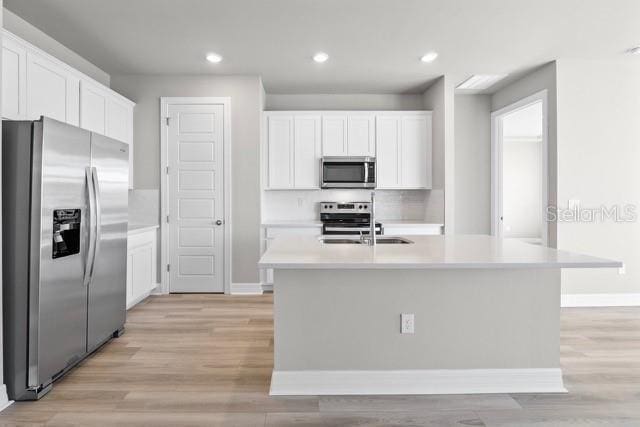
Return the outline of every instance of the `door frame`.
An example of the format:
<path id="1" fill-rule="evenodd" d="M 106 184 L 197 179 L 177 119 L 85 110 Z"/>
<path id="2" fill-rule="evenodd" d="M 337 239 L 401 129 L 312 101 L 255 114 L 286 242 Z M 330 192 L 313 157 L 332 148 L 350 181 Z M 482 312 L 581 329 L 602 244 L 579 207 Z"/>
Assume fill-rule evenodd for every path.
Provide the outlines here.
<path id="1" fill-rule="evenodd" d="M 498 213 L 502 212 L 503 204 L 502 178 L 503 152 L 503 128 L 502 121 L 505 116 L 528 107 L 539 102 L 542 102 L 542 118 L 543 122 L 542 133 L 542 199 L 543 213 L 542 246 L 548 246 L 548 223 L 546 219 L 546 211 L 548 204 L 548 184 L 549 180 L 548 173 L 548 94 L 546 88 L 491 113 L 491 235 L 500 237 L 504 234 L 502 229 L 503 223 L 498 217 Z"/>
<path id="2" fill-rule="evenodd" d="M 161 163 L 161 215 L 160 225 L 161 277 L 161 292 L 167 295 L 170 291 L 170 275 L 167 270 L 169 251 L 168 227 L 166 219 L 168 214 L 169 200 L 169 174 L 167 174 L 168 160 L 168 129 L 167 118 L 170 105 L 223 105 L 223 164 L 224 172 L 223 176 L 224 226 L 224 230 L 223 267 L 224 271 L 223 275 L 224 293 L 229 295 L 231 287 L 232 246 L 231 235 L 232 222 L 231 209 L 231 109 L 231 97 L 160 97 L 160 104 Z"/>

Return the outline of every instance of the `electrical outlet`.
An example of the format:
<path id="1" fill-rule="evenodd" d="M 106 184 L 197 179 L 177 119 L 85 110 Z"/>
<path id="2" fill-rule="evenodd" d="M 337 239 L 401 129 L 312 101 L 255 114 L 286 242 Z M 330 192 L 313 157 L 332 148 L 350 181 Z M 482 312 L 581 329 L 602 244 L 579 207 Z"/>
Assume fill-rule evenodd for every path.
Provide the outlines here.
<path id="1" fill-rule="evenodd" d="M 414 332 L 415 327 L 414 314 L 408 314 L 404 313 L 402 314 L 401 315 L 401 333 L 404 334 L 413 334 Z"/>
<path id="2" fill-rule="evenodd" d="M 626 273 L 626 269 L 624 263 L 618 270 L 618 274 L 621 275 L 627 274 Z"/>
<path id="3" fill-rule="evenodd" d="M 298 197 L 297 199 L 297 203 L 299 208 L 303 207 L 305 200 L 303 197 Z"/>

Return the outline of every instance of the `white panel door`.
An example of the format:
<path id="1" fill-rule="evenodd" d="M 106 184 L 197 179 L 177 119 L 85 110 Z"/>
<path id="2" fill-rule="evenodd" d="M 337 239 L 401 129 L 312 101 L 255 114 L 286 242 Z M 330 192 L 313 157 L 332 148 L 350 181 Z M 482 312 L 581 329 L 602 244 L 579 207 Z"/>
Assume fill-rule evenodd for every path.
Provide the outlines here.
<path id="1" fill-rule="evenodd" d="M 375 156 L 375 116 L 371 115 L 350 115 L 348 118 L 347 143 L 347 154 L 350 156 Z"/>
<path id="2" fill-rule="evenodd" d="M 268 137 L 268 185 L 270 189 L 284 189 L 293 188 L 293 117 L 288 115 L 286 116 L 275 115 L 267 117 Z"/>
<path id="3" fill-rule="evenodd" d="M 344 115 L 323 115 L 322 120 L 322 152 L 323 156 L 342 156 L 347 155 L 347 116 L 343 114 Z"/>
<path id="4" fill-rule="evenodd" d="M 2 117 L 9 119 L 18 120 L 26 118 L 26 80 L 27 76 L 26 67 L 26 57 L 27 53 L 25 49 L 17 43 L 10 39 L 4 38 L 2 44 Z"/>
<path id="5" fill-rule="evenodd" d="M 80 127 L 104 135 L 109 136 L 106 131 L 107 93 L 102 89 L 84 81 L 81 82 L 80 97 Z"/>
<path id="6" fill-rule="evenodd" d="M 169 288 L 171 292 L 224 292 L 223 254 L 224 240 L 223 147 L 223 119 L 224 109 L 222 105 L 174 105 L 169 105 L 168 155 L 169 171 L 168 180 L 169 244 L 170 281 Z"/>
<path id="7" fill-rule="evenodd" d="M 79 125 L 79 79 L 60 66 L 40 56 L 29 52 L 27 56 L 27 119 L 36 120 L 41 116 L 45 116 L 74 125 Z"/>
<path id="8" fill-rule="evenodd" d="M 400 164 L 401 183 L 403 188 L 431 188 L 431 126 L 430 117 L 423 115 L 417 115 L 415 116 L 403 116 L 401 120 L 401 140 L 400 155 L 401 159 Z"/>
<path id="9" fill-rule="evenodd" d="M 304 189 L 320 187 L 319 168 L 321 154 L 320 150 L 321 140 L 320 116 L 304 115 L 294 117 L 294 160 L 293 164 L 294 172 L 294 187 Z"/>
<path id="10" fill-rule="evenodd" d="M 376 186 L 381 189 L 388 188 L 396 189 L 401 187 L 400 178 L 400 136 L 401 126 L 400 117 L 396 116 L 378 116 L 376 119 L 376 153 L 377 151 L 376 164 L 377 172 L 376 179 Z"/>

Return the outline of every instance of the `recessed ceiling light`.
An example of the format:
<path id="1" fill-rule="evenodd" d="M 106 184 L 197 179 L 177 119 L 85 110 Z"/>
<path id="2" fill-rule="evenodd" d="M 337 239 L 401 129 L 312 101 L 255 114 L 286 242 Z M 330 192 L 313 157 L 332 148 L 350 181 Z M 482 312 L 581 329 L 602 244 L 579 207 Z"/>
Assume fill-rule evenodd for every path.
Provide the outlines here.
<path id="1" fill-rule="evenodd" d="M 486 89 L 490 87 L 507 76 L 507 74 L 498 74 L 496 75 L 473 75 L 461 83 L 456 87 L 457 89 L 470 90 L 482 90 Z"/>
<path id="2" fill-rule="evenodd" d="M 322 52 L 318 52 L 313 56 L 313 60 L 318 63 L 322 63 L 328 60 L 329 59 L 329 55 L 326 53 Z"/>
<path id="3" fill-rule="evenodd" d="M 631 48 L 626 51 L 627 53 L 635 55 L 640 55 L 640 46 L 636 46 L 636 47 Z"/>
<path id="4" fill-rule="evenodd" d="M 221 62 L 223 58 L 219 54 L 213 53 L 208 53 L 206 57 L 207 61 L 208 61 L 212 63 L 217 63 Z"/>
<path id="5" fill-rule="evenodd" d="M 438 56 L 438 53 L 433 51 L 432 51 L 425 54 L 421 57 L 421 61 L 427 63 L 433 62 Z"/>

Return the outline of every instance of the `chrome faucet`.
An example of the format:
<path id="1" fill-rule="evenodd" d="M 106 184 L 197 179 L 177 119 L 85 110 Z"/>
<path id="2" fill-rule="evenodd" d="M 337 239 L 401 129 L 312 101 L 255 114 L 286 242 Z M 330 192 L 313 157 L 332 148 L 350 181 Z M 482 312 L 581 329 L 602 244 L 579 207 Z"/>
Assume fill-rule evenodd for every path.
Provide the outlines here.
<path id="1" fill-rule="evenodd" d="M 375 191 L 371 191 L 371 198 L 370 221 L 370 231 L 369 246 L 376 246 L 376 232 L 375 209 Z"/>

